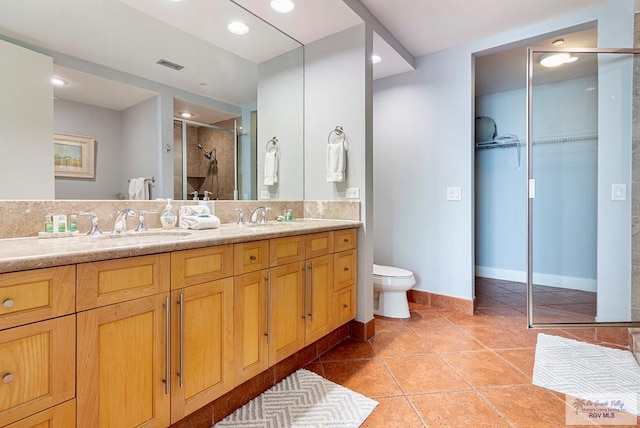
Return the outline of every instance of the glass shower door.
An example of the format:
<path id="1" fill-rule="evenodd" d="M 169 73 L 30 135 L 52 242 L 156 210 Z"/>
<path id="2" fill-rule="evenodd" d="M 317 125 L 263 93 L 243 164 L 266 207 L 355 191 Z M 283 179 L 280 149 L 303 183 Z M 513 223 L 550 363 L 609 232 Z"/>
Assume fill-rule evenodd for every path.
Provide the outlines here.
<path id="1" fill-rule="evenodd" d="M 634 55 L 640 51 L 596 49 L 529 49 L 527 96 L 528 253 L 527 258 L 528 318 L 530 327 L 605 325 L 640 325 L 640 282 L 632 277 L 632 266 L 640 266 L 640 250 L 636 262 L 632 248 L 632 218 L 640 218 L 640 204 L 632 211 L 632 178 L 639 174 L 632 174 L 632 139 L 640 147 L 640 135 L 632 135 Z"/>

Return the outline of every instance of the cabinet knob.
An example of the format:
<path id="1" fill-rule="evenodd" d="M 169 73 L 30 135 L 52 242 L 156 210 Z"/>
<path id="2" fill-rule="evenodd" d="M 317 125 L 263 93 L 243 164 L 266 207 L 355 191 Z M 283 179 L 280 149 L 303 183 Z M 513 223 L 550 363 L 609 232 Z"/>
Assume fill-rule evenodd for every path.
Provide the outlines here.
<path id="1" fill-rule="evenodd" d="M 3 301 L 3 308 L 7 308 L 8 309 L 13 307 L 15 303 L 14 300 L 10 299 L 7 299 Z"/>
<path id="2" fill-rule="evenodd" d="M 349 267 L 345 266 L 344 269 L 344 271 L 349 271 Z"/>
<path id="3" fill-rule="evenodd" d="M 252 255 L 248 258 L 252 261 L 254 261 L 258 258 L 254 255 Z"/>
<path id="4" fill-rule="evenodd" d="M 343 304 L 343 308 L 348 308 L 349 306 L 347 304 Z"/>
<path id="5" fill-rule="evenodd" d="M 345 243 L 348 243 L 350 241 L 348 240 L 350 239 L 347 238 L 343 239 L 344 244 Z"/>
<path id="6" fill-rule="evenodd" d="M 4 384 L 8 384 L 13 381 L 14 377 L 14 375 L 10 373 L 8 373 L 3 376 L 2 380 Z"/>

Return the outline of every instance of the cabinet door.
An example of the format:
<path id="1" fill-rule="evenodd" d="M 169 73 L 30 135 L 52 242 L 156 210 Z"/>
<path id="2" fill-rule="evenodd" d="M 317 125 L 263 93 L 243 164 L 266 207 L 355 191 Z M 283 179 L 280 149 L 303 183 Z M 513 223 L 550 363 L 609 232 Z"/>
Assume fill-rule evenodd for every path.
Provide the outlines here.
<path id="1" fill-rule="evenodd" d="M 304 331 L 305 325 L 304 302 L 304 262 L 298 262 L 272 268 L 269 272 L 268 290 L 269 312 L 269 324 L 268 328 L 269 338 L 269 364 L 272 365 L 282 360 L 302 348 L 305 340 Z"/>
<path id="2" fill-rule="evenodd" d="M 353 250 L 345 251 L 334 254 L 334 284 L 333 289 L 337 291 L 343 288 L 348 287 L 355 286 L 357 281 L 357 250 Z"/>
<path id="3" fill-rule="evenodd" d="M 166 293 L 78 313 L 77 376 L 77 427 L 167 427 L 170 422 L 170 398 L 167 380 L 168 363 L 169 295 Z"/>
<path id="4" fill-rule="evenodd" d="M 6 427 L 7 428 L 72 428 L 76 426 L 76 404 L 75 400 L 70 400 L 61 404 L 38 413 L 32 416 L 28 417 Z"/>
<path id="5" fill-rule="evenodd" d="M 306 315 L 305 344 L 307 345 L 329 333 L 330 329 L 331 307 L 331 300 L 333 280 L 333 254 L 312 259 L 306 262 L 306 296 L 305 309 Z"/>
<path id="6" fill-rule="evenodd" d="M 74 356 L 75 342 L 75 314 L 5 330 L 0 332 L 0 374 L 2 378 L 0 384 L 0 427 L 73 398 L 75 391 L 75 360 Z"/>
<path id="7" fill-rule="evenodd" d="M 63 266 L 52 268 L 40 269 L 23 272 L 16 272 L 0 274 L 0 329 L 12 327 L 72 313 L 75 312 L 75 266 Z"/>
<path id="8" fill-rule="evenodd" d="M 233 278 L 227 278 L 177 290 L 172 292 L 172 379 L 171 418 L 173 423 L 214 400 L 232 388 L 233 382 Z"/>
<path id="9" fill-rule="evenodd" d="M 265 370 L 269 367 L 268 352 L 267 321 L 267 289 L 268 271 L 260 271 L 234 277 L 234 368 L 236 375 L 236 384 L 240 384 Z"/>

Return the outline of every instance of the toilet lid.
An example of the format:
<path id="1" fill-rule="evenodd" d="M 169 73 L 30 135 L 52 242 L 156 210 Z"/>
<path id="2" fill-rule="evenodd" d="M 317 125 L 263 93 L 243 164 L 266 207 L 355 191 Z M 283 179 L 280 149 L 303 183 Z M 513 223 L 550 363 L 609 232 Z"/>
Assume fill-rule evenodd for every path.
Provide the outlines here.
<path id="1" fill-rule="evenodd" d="M 373 274 L 378 276 L 393 277 L 406 277 L 414 275 L 412 272 L 401 268 L 394 267 L 374 264 L 373 267 Z"/>

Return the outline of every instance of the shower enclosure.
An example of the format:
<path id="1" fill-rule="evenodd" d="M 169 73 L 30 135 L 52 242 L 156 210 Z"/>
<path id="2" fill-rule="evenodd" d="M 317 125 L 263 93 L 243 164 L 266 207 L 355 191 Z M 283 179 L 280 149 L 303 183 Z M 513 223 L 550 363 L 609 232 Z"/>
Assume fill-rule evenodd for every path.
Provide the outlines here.
<path id="1" fill-rule="evenodd" d="M 639 77 L 634 69 L 640 50 L 622 49 L 541 49 L 529 48 L 527 78 L 527 139 L 526 143 L 528 191 L 527 226 L 527 268 L 528 318 L 530 327 L 575 326 L 640 326 L 640 194 L 635 188 L 635 181 L 640 179 L 640 130 L 636 123 L 635 99 L 640 93 L 638 85 Z"/>
<path id="2" fill-rule="evenodd" d="M 238 171 L 239 159 L 238 142 L 239 118 L 226 120 L 212 125 L 176 118 L 174 122 L 174 199 L 193 199 L 196 193 L 201 200 L 205 195 L 210 199 L 231 200 L 238 199 Z"/>

